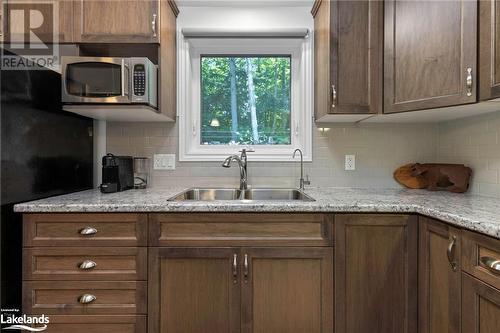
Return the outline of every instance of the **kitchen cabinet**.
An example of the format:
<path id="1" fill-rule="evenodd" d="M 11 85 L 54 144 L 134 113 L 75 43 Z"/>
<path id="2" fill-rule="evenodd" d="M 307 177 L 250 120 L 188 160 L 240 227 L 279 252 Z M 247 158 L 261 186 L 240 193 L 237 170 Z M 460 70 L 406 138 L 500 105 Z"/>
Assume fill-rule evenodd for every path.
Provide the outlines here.
<path id="1" fill-rule="evenodd" d="M 462 283 L 462 332 L 473 333 L 495 333 L 500 331 L 500 290 L 497 289 L 463 272 Z"/>
<path id="2" fill-rule="evenodd" d="M 333 271 L 332 248 L 301 247 L 291 248 L 154 248 L 150 249 L 149 332 L 174 332 L 181 331 L 186 333 L 203 332 L 249 332 L 325 333 L 333 331 Z"/>
<path id="3" fill-rule="evenodd" d="M 31 10 L 41 11 L 44 19 L 53 18 L 54 13 L 58 14 L 53 20 L 58 23 L 58 33 L 57 37 L 59 43 L 69 43 L 73 42 L 73 1 L 61 0 L 56 0 L 50 3 L 36 2 L 28 3 L 11 2 L 4 0 L 2 3 L 2 9 L 0 9 L 1 14 L 7 14 L 10 9 L 14 9 L 17 7 L 24 10 L 27 6 Z M 29 31 L 25 31 L 24 27 L 15 25 L 24 23 L 21 21 L 9 21 L 11 17 L 2 15 L 2 35 L 5 41 L 9 41 L 11 38 L 10 31 L 24 31 L 24 36 L 17 36 L 16 38 L 21 38 L 26 41 L 32 40 Z M 57 42 L 54 39 L 54 32 L 52 29 L 52 25 L 43 24 L 42 26 L 33 31 L 35 34 L 42 42 L 49 43 Z M 5 13 L 1 12 L 5 10 Z"/>
<path id="4" fill-rule="evenodd" d="M 75 41 L 82 43 L 158 43 L 160 38 L 159 15 L 159 2 L 154 0 L 128 0 L 124 1 L 80 0 L 74 1 L 74 17 Z"/>
<path id="5" fill-rule="evenodd" d="M 312 10 L 314 18 L 315 58 L 315 121 L 324 121 L 330 114 L 371 114 L 381 112 L 382 104 L 383 20 L 383 1 L 336 1 L 316 0 Z"/>
<path id="6" fill-rule="evenodd" d="M 480 73 L 479 80 L 479 100 L 487 100 L 500 97 L 500 1 L 496 0 L 483 0 L 479 2 L 479 69 Z"/>
<path id="7" fill-rule="evenodd" d="M 460 230 L 443 223 L 424 217 L 419 217 L 419 283 L 418 287 L 419 293 L 419 333 L 460 333 L 461 276 L 460 253 L 461 243 Z"/>
<path id="8" fill-rule="evenodd" d="M 446 1 L 411 1 L 385 0 L 384 53 L 384 113 L 390 113 L 442 107 L 476 102 L 477 20 L 477 2 L 468 0 Z"/>
<path id="9" fill-rule="evenodd" d="M 355 333 L 377 332 L 382 333 L 412 333 L 417 331 L 417 250 L 418 228 L 416 216 L 402 215 L 367 214 L 335 215 L 335 331 Z"/>

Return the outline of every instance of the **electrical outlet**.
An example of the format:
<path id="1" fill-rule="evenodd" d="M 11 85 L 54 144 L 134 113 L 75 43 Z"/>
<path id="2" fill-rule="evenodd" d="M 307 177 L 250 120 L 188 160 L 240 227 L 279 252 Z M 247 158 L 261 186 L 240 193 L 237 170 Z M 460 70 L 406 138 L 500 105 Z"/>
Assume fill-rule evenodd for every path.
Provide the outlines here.
<path id="1" fill-rule="evenodd" d="M 355 155 L 345 155 L 345 170 L 348 171 L 352 171 L 356 169 L 355 164 Z"/>
<path id="2" fill-rule="evenodd" d="M 154 154 L 154 164 L 153 166 L 154 170 L 175 170 L 175 161 L 176 159 L 175 154 Z"/>

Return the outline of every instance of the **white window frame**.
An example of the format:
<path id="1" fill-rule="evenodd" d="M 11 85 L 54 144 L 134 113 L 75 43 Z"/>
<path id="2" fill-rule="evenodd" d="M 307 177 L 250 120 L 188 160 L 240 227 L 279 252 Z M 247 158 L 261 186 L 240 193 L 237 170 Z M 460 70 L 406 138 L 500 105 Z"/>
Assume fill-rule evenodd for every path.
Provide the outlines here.
<path id="1" fill-rule="evenodd" d="M 217 38 L 185 38 L 180 34 L 178 49 L 178 96 L 179 130 L 179 161 L 220 161 L 231 154 L 235 154 L 243 148 L 255 151 L 250 156 L 251 161 L 293 161 L 292 154 L 295 148 L 300 148 L 303 152 L 305 161 L 312 161 L 312 96 L 313 92 L 312 69 L 312 37 L 298 39 L 288 38 L 267 38 L 245 39 Z M 201 130 L 200 122 L 201 114 L 201 90 L 200 77 L 201 55 L 291 55 L 291 93 L 290 97 L 291 117 L 291 145 L 202 145 L 200 140 Z"/>

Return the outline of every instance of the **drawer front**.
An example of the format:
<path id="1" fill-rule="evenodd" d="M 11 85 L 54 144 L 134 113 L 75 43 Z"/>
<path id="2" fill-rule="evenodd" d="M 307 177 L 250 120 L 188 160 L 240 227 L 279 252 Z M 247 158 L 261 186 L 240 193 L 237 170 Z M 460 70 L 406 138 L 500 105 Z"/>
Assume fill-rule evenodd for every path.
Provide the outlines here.
<path id="1" fill-rule="evenodd" d="M 50 316 L 48 326 L 44 333 L 146 333 L 146 316 L 70 316 L 55 316 Z"/>
<path id="2" fill-rule="evenodd" d="M 147 246 L 147 214 L 107 214 L 24 214 L 24 247 L 47 246 Z"/>
<path id="3" fill-rule="evenodd" d="M 150 219 L 150 245 L 155 246 L 275 246 L 332 246 L 332 227 L 333 215 L 321 214 L 151 214 Z"/>
<path id="4" fill-rule="evenodd" d="M 74 248 L 68 247 L 55 247 L 49 248 L 27 248 L 23 249 L 23 280 L 102 280 L 106 281 L 117 280 L 147 280 L 147 248 L 143 247 L 129 248 L 121 248 L 105 247 L 101 248 L 91 247 Z"/>
<path id="5" fill-rule="evenodd" d="M 117 281 L 113 282 L 77 281 L 23 281 L 23 308 L 25 313 L 44 314 L 87 314 L 92 315 L 115 314 L 146 314 L 146 282 L 125 282 Z M 82 296 L 88 300 L 86 304 L 81 304 Z"/>
<path id="6" fill-rule="evenodd" d="M 500 290 L 500 240 L 495 239 L 490 237 L 467 231 L 464 234 L 462 242 L 462 267 L 466 272 L 491 285 Z"/>

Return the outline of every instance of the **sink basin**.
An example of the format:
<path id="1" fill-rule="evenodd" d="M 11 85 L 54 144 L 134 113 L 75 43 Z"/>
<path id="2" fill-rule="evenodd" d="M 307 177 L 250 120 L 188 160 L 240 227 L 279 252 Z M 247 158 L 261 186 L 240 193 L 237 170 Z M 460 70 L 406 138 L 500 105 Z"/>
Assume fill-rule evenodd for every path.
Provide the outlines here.
<path id="1" fill-rule="evenodd" d="M 256 200 L 267 201 L 315 201 L 314 199 L 297 189 L 281 189 L 261 188 L 249 189 L 243 192 L 243 196 L 239 189 L 211 189 L 193 188 L 182 192 L 167 200 L 170 201 L 206 201 L 229 200 L 239 200 L 252 201 Z"/>

